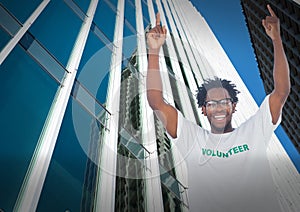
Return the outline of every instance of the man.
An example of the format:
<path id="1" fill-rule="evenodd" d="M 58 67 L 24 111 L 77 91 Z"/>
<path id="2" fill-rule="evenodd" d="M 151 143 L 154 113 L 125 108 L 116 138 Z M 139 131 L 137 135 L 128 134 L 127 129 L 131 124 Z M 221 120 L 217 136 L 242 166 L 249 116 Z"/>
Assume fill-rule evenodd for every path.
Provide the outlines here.
<path id="1" fill-rule="evenodd" d="M 159 71 L 159 51 L 166 38 L 166 28 L 160 26 L 160 15 L 156 15 L 156 26 L 147 33 L 147 40 L 149 48 L 148 57 L 147 94 L 149 104 L 164 125 L 168 134 L 184 158 L 188 169 L 188 194 L 190 211 L 281 211 L 278 203 L 266 154 L 266 148 L 273 132 L 281 120 L 281 112 L 290 90 L 289 69 L 280 34 L 280 27 L 279 20 L 271 7 L 266 5 L 270 15 L 261 21 L 268 36 L 272 39 L 274 54 L 274 65 L 273 69 L 274 91 L 266 97 L 256 114 L 236 129 L 232 128 L 231 120 L 238 100 L 237 96 L 238 92 L 230 81 L 217 78 L 206 80 L 199 88 L 197 97 L 199 106 L 211 125 L 210 132 L 185 119 L 182 114 L 173 107 L 163 101 L 161 77 Z"/>

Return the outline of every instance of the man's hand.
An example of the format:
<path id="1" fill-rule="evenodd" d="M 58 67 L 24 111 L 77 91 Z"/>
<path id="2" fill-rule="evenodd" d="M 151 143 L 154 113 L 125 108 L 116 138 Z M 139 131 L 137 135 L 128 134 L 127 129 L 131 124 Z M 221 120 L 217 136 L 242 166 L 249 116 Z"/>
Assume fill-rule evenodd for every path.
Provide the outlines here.
<path id="1" fill-rule="evenodd" d="M 267 35 L 273 40 L 281 39 L 280 34 L 280 22 L 278 18 L 270 6 L 271 5 L 267 5 L 267 8 L 270 14 L 270 16 L 266 16 L 266 18 L 262 20 L 262 24 L 265 29 Z"/>
<path id="2" fill-rule="evenodd" d="M 165 26 L 161 27 L 160 22 L 160 15 L 158 12 L 156 15 L 156 26 L 150 30 L 147 34 L 147 43 L 149 48 L 149 52 L 152 53 L 159 53 L 159 51 L 160 47 L 164 44 L 166 37 L 167 30 L 166 30 Z"/>

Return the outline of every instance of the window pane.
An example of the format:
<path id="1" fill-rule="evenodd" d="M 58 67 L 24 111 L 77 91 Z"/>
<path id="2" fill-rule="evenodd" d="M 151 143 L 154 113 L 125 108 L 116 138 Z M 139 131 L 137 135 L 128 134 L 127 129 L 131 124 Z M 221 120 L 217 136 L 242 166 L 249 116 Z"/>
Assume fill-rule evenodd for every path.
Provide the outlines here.
<path id="1" fill-rule="evenodd" d="M 0 179 L 0 208 L 6 211 L 12 211 L 14 205 L 35 148 L 58 86 L 56 82 L 45 72 L 17 45 L 0 67 L 0 97 L 1 101 L 0 114 L 1 117 L 0 122 L 0 168 L 1 172 Z"/>
<path id="2" fill-rule="evenodd" d="M 106 39 L 104 38 L 100 37 L 96 34 L 92 32 L 96 32 L 93 30 L 94 31 L 90 31 L 85 48 L 81 59 L 79 68 L 78 72 L 80 72 L 86 67 L 84 67 L 87 63 L 92 62 L 89 60 L 95 60 L 93 57 L 97 56 L 98 52 L 101 51 L 109 56 L 111 55 L 111 49 L 108 48 L 107 45 L 112 45 L 109 40 L 104 40 L 108 42 L 106 43 L 103 42 L 105 41 L 100 39 Z M 96 59 L 99 60 L 102 62 L 105 58 L 102 58 L 102 56 Z M 109 59 L 110 61 L 110 57 L 106 58 Z M 100 67 L 102 66 L 98 67 L 96 68 L 102 68 Z M 99 30 L 98 28 L 97 32 Z M 99 65 L 101 64 L 100 62 Z"/>
<path id="3" fill-rule="evenodd" d="M 0 38 L 1 36 L 0 43 L 0 51 L 2 50 L 9 41 L 10 40 L 10 36 L 4 31 L 3 32 L 2 28 L 0 28 Z"/>
<path id="4" fill-rule="evenodd" d="M 84 20 L 86 16 L 86 12 L 85 12 L 86 10 L 84 9 L 75 2 L 72 0 L 64 0 L 64 1 L 68 6 L 82 21 Z M 84 1 L 87 3 L 87 7 L 89 3 L 88 1 Z"/>
<path id="5" fill-rule="evenodd" d="M 107 110 L 104 106 L 104 105 L 99 102 L 89 91 L 88 89 L 83 86 L 80 82 L 76 80 L 72 91 L 72 96 L 86 111 L 87 112 L 96 119 L 97 119 L 99 123 L 100 123 L 107 128 L 108 128 L 107 123 L 107 119 L 109 119 L 111 114 Z M 101 114 L 105 114 L 103 113 L 107 113 L 106 119 L 101 116 L 98 115 Z"/>
<path id="6" fill-rule="evenodd" d="M 65 74 L 66 69 L 48 52 L 37 40 L 35 40 L 33 35 L 27 32 L 22 38 L 19 43 L 30 56 L 34 58 L 34 59 L 45 71 L 49 73 L 49 75 L 59 83 L 61 83 L 63 78 Z"/>
<path id="7" fill-rule="evenodd" d="M 105 1 L 99 1 L 96 13 L 94 19 L 95 24 L 97 25 L 99 29 L 101 29 L 104 34 L 108 37 L 110 41 L 113 41 L 115 21 L 116 17 L 117 4 L 114 2 L 107 0 L 103 0 Z"/>
<path id="8" fill-rule="evenodd" d="M 136 33 L 136 21 L 135 16 L 136 14 L 134 1 L 130 0 L 126 0 L 125 3 L 125 24 L 128 28 L 131 31 L 124 30 L 124 37 L 137 34 Z"/>
<path id="9" fill-rule="evenodd" d="M 30 31 L 41 44 L 58 59 L 59 62 L 66 66 L 75 41 L 81 26 L 82 22 L 79 18 L 65 2 L 61 0 L 54 0 L 49 3 L 43 12 L 36 21 L 35 21 L 30 29 Z"/>
<path id="10" fill-rule="evenodd" d="M 83 0 L 64 0 L 67 1 L 72 1 L 78 5 L 82 11 L 86 12 L 88 9 L 90 2 L 91 1 Z"/>
<path id="11" fill-rule="evenodd" d="M 96 97 L 99 102 L 105 104 L 108 85 L 108 81 L 111 62 L 112 53 L 110 48 L 102 43 L 100 40 L 94 33 L 90 33 L 84 52 L 80 65 L 78 72 L 77 79 L 94 97 Z"/>
<path id="12" fill-rule="evenodd" d="M 18 21 L 14 16 L 14 15 L 7 11 L 7 8 L 3 7 L 4 6 L 0 4 L 0 15 L 1 19 L 0 20 L 0 24 L 1 28 L 11 35 L 15 35 L 19 29 L 20 29 L 21 25 Z"/>
<path id="13" fill-rule="evenodd" d="M 39 5 L 42 1 L 43 0 L 21 0 L 23 1 L 17 0 L 1 0 L 1 4 L 2 4 L 11 12 L 12 12 L 15 17 L 22 23 L 23 23 L 28 19 L 31 14 Z M 19 6 L 16 6 L 17 5 Z"/>
<path id="14" fill-rule="evenodd" d="M 150 25 L 150 20 L 149 16 L 148 9 L 147 1 L 145 0 L 141 0 L 142 4 L 142 10 L 143 20 L 145 30 L 147 27 L 148 26 Z"/>

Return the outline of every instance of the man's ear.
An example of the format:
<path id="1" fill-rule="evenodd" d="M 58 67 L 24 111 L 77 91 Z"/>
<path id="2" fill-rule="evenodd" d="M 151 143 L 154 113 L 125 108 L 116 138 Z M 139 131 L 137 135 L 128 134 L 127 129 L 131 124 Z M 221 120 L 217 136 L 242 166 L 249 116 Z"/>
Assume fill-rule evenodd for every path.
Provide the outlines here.
<path id="1" fill-rule="evenodd" d="M 207 116 L 206 107 L 204 106 L 202 106 L 202 114 L 205 116 Z"/>
<path id="2" fill-rule="evenodd" d="M 236 110 L 236 107 L 237 103 L 235 101 L 232 105 L 232 112 L 233 114 Z"/>

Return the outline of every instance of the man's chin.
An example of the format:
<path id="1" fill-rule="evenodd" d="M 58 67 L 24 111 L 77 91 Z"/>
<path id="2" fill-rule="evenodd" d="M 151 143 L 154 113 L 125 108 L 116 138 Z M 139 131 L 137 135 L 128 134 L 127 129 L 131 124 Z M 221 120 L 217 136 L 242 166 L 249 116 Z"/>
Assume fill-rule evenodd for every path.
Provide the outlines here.
<path id="1" fill-rule="evenodd" d="M 216 124 L 212 123 L 211 126 L 212 131 L 211 129 L 211 131 L 215 133 L 219 133 L 217 134 L 229 132 L 231 131 L 230 123 L 229 125 L 224 124 L 226 123 L 222 124 Z"/>
<path id="2" fill-rule="evenodd" d="M 211 129 L 213 130 L 211 130 L 213 133 L 220 134 L 224 133 L 225 129 L 224 127 L 212 127 Z"/>
<path id="3" fill-rule="evenodd" d="M 225 122 L 223 123 L 212 123 L 212 127 L 216 129 L 217 130 L 222 130 L 226 128 L 226 123 Z"/>

